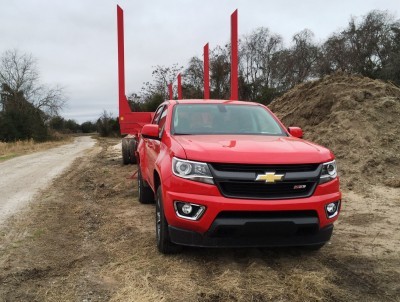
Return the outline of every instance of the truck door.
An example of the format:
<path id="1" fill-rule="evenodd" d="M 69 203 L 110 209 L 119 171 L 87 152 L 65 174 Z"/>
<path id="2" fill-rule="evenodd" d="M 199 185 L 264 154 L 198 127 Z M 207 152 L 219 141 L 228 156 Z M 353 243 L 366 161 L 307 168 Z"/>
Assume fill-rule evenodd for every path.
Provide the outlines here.
<path id="1" fill-rule="evenodd" d="M 167 110 L 167 106 L 161 106 L 157 110 L 152 123 L 154 124 L 158 124 L 160 129 L 159 135 L 159 139 L 146 139 L 146 159 L 147 163 L 146 166 L 147 170 L 147 174 L 149 177 L 148 181 L 150 185 L 154 188 L 154 175 L 155 163 L 159 154 L 161 141 L 160 141 L 164 126 L 166 120 Z"/>

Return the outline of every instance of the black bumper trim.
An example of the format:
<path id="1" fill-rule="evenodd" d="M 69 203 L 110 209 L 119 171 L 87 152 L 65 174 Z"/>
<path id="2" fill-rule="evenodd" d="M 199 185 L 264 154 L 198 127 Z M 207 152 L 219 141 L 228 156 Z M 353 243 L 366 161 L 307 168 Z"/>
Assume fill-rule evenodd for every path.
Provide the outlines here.
<path id="1" fill-rule="evenodd" d="M 334 226 L 329 224 L 328 226 L 310 234 L 299 234 L 287 235 L 265 234 L 262 236 L 211 236 L 207 233 L 204 235 L 196 232 L 169 226 L 169 230 L 171 241 L 176 244 L 188 246 L 205 247 L 263 247 L 298 246 L 306 246 L 323 244 L 330 240 Z"/>

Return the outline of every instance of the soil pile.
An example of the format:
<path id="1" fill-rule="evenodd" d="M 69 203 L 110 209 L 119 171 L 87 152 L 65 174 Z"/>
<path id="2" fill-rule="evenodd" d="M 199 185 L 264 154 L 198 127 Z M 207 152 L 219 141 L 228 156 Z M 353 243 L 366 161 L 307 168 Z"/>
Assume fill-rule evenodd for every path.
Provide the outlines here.
<path id="1" fill-rule="evenodd" d="M 393 187 L 400 187 L 400 89 L 392 84 L 360 76 L 339 73 L 314 81 L 298 85 L 269 105 L 270 109 L 283 121 L 286 126 L 301 126 L 305 133 L 304 138 L 330 148 L 334 153 L 337 159 L 342 183 L 349 189 L 357 188 L 363 190 L 367 184 L 381 183 Z"/>

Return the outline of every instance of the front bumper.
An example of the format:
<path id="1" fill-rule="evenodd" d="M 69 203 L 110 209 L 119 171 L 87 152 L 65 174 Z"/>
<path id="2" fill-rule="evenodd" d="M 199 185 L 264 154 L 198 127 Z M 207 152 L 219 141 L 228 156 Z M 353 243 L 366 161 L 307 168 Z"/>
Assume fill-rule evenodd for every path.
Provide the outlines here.
<path id="1" fill-rule="evenodd" d="M 325 208 L 327 204 L 341 199 L 338 179 L 322 185 L 318 185 L 313 195 L 305 198 L 265 200 L 243 199 L 228 198 L 221 195 L 216 186 L 178 179 L 172 177 L 163 188 L 163 199 L 165 215 L 168 222 L 171 240 L 177 244 L 193 246 L 220 247 L 284 246 L 317 245 L 329 241 L 333 230 L 333 223 L 337 220 L 338 215 L 332 218 L 327 218 Z M 207 209 L 198 221 L 184 219 L 177 216 L 173 205 L 174 201 L 190 202 L 195 204 L 204 205 Z"/>
<path id="2" fill-rule="evenodd" d="M 312 234 L 297 234 L 295 233 L 283 235 L 275 235 L 271 236 L 268 232 L 263 236 L 246 236 L 243 234 L 233 234 L 229 236 L 215 236 L 211 233 L 201 234 L 196 232 L 169 226 L 169 233 L 172 242 L 181 245 L 201 247 L 269 247 L 292 246 L 308 246 L 324 244 L 326 242 L 330 240 L 333 230 L 333 225 L 330 225 L 320 230 L 319 230 Z M 272 230 L 273 223 L 270 228 L 264 228 L 264 230 Z"/>

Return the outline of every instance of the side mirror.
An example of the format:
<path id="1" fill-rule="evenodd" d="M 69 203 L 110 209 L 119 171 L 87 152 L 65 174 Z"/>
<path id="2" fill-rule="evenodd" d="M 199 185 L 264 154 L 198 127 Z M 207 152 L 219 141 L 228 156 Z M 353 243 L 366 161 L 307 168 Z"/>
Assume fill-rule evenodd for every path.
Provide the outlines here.
<path id="1" fill-rule="evenodd" d="M 142 136 L 145 138 L 155 139 L 159 139 L 159 126 L 156 124 L 147 124 L 145 125 L 144 125 L 141 131 Z"/>
<path id="2" fill-rule="evenodd" d="M 290 134 L 294 137 L 299 138 L 303 138 L 303 132 L 301 128 L 299 127 L 288 127 L 288 130 Z"/>

